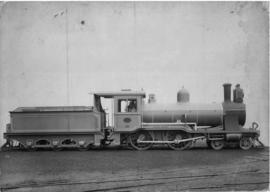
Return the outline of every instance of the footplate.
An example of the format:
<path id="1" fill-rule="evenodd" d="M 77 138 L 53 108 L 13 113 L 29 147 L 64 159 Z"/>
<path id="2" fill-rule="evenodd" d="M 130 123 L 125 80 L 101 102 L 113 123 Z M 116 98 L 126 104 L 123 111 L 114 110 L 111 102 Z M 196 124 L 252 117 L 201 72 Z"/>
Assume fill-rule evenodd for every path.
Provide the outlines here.
<path id="1" fill-rule="evenodd" d="M 199 136 L 201 137 L 197 137 L 185 139 L 180 140 L 166 141 L 147 141 L 137 140 L 137 143 L 147 143 L 160 144 L 164 144 L 173 143 L 178 144 L 184 142 L 190 141 L 194 141 L 199 139 L 203 139 L 206 137 L 204 136 Z"/>

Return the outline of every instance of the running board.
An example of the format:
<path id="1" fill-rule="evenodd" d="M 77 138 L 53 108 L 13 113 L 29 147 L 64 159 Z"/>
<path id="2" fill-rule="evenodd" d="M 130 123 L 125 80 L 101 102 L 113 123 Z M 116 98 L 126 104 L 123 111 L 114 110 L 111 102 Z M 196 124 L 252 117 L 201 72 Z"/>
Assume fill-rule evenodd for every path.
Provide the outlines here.
<path id="1" fill-rule="evenodd" d="M 192 138 L 179 140 L 169 141 L 145 141 L 137 140 L 137 143 L 146 143 L 161 144 L 174 143 L 178 144 L 179 143 L 190 141 L 194 141 L 199 139 L 203 139 L 206 137 L 204 136 L 199 136 L 201 137 L 196 137 Z"/>

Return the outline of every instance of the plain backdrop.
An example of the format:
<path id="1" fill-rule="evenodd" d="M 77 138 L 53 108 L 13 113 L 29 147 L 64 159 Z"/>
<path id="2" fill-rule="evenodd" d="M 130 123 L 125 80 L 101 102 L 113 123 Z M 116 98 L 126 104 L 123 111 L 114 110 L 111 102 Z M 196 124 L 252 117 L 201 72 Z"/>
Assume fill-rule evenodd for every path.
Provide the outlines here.
<path id="1" fill-rule="evenodd" d="M 115 91 L 125 88 L 139 90 L 143 89 L 148 93 L 156 93 L 157 102 L 167 103 L 176 102 L 176 92 L 183 86 L 190 92 L 191 102 L 200 103 L 223 102 L 223 83 L 240 83 L 245 92 L 245 102 L 247 106 L 247 128 L 254 121 L 259 122 L 261 133 L 260 139 L 268 146 L 269 124 L 268 110 L 269 106 L 269 35 L 268 2 L 91 2 L 11 2 L 5 3 L 1 2 L 0 7 L 0 142 L 4 143 L 3 134 L 6 125 L 9 121 L 9 112 L 20 106 L 38 106 L 91 105 L 89 92 L 100 91 Z"/>

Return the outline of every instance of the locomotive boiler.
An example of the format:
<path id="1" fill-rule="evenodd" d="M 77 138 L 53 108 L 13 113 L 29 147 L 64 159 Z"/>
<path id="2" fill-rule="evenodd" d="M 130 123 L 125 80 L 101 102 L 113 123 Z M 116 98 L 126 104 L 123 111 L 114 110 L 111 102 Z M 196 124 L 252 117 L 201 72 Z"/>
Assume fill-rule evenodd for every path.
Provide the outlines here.
<path id="1" fill-rule="evenodd" d="M 223 112 L 222 105 L 218 104 L 196 104 L 188 103 L 158 104 L 152 103 L 154 104 L 149 104 L 144 106 L 143 111 L 143 122 L 150 123 L 159 123 L 164 122 L 168 123 L 180 121 L 183 122 L 193 122 L 197 124 L 197 126 L 217 126 L 222 124 Z"/>
<path id="2" fill-rule="evenodd" d="M 143 122 L 150 123 L 173 122 L 181 121 L 182 122 L 191 122 L 196 123 L 197 126 L 217 126 L 222 125 L 223 121 L 223 117 L 227 110 L 229 104 L 229 108 L 235 110 L 235 115 L 238 119 L 239 125 L 244 126 L 246 118 L 245 108 L 245 104 L 241 103 L 232 103 L 229 98 L 225 98 L 223 105 L 218 103 L 200 104 L 189 103 L 189 93 L 183 87 L 177 94 L 177 103 L 167 104 L 158 104 L 150 100 L 149 104 L 145 104 L 143 108 Z M 224 89 L 228 92 L 229 90 Z"/>
<path id="3" fill-rule="evenodd" d="M 82 106 L 50 107 L 20 107 L 10 112 L 11 122 L 7 125 L 7 129 L 3 136 L 7 140 L 2 149 L 22 148 L 30 150 L 35 150 L 39 148 L 50 148 L 57 151 L 66 148 L 76 148 L 80 150 L 87 150 L 92 147 L 122 146 L 131 147 L 138 150 L 144 150 L 148 149 L 154 145 L 166 145 L 175 150 L 182 150 L 190 148 L 199 139 L 205 140 L 210 147 L 216 150 L 220 150 L 226 145 L 232 143 L 236 144 L 245 150 L 249 149 L 257 143 L 262 144 L 259 140 L 259 133 L 256 122 L 251 128 L 244 128 L 246 117 L 246 110 L 243 101 L 244 94 L 241 88 L 234 90 L 233 99 L 231 101 L 231 84 L 224 84 L 224 103 L 197 104 L 189 102 L 189 94 L 187 90 L 183 89 L 177 93 L 177 102 L 170 104 L 160 104 L 156 102 L 153 94 L 149 95 L 148 103 L 145 102 L 145 92 L 139 91 L 124 90 L 117 92 L 100 92 L 94 93 L 94 106 L 90 107 Z M 109 100 L 113 106 L 111 113 L 112 124 L 105 123 L 109 120 L 102 103 L 102 99 Z"/>

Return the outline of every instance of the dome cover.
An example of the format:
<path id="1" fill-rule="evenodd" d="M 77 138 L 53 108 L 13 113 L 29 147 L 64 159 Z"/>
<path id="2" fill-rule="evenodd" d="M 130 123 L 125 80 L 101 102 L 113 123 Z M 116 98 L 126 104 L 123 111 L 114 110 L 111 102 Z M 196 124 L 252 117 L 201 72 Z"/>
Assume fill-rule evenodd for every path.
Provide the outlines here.
<path id="1" fill-rule="evenodd" d="M 177 102 L 180 103 L 185 103 L 189 102 L 190 98 L 190 95 L 188 91 L 183 87 L 179 92 L 178 90 L 177 97 Z"/>

